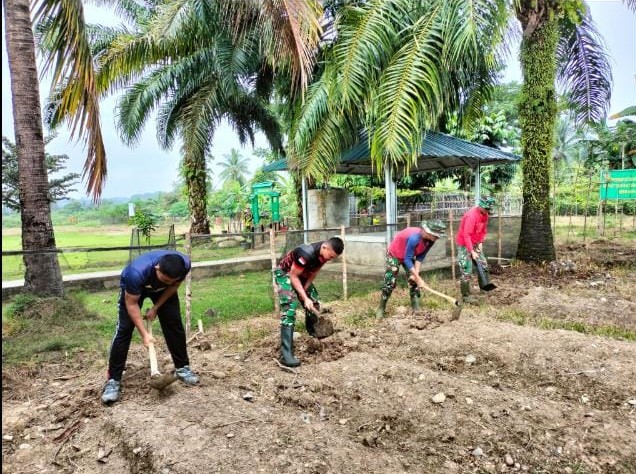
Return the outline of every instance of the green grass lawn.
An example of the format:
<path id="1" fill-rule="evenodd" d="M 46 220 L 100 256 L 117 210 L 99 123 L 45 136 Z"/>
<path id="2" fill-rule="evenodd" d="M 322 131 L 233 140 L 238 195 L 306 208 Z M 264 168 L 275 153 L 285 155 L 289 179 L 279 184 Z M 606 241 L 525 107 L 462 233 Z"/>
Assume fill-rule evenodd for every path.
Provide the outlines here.
<path id="1" fill-rule="evenodd" d="M 63 304 L 46 300 L 39 302 L 23 294 L 2 303 L 3 332 L 3 363 L 12 364 L 35 363 L 79 350 L 96 352 L 105 357 L 114 332 L 117 319 L 117 290 L 91 293 L 74 291 Z M 264 315 L 273 316 L 274 304 L 270 271 L 260 271 L 196 280 L 192 284 L 192 326 L 196 327 L 197 319 L 201 319 L 205 327 L 223 324 L 230 321 Z M 316 282 L 322 301 L 327 302 L 342 298 L 342 281 L 330 275 L 320 274 Z M 350 281 L 348 285 L 349 296 L 358 296 L 378 291 L 379 282 Z M 185 313 L 183 285 L 180 291 L 183 316 Z M 135 332 L 133 341 L 140 343 L 137 332 Z M 208 309 L 214 309 L 214 316 L 209 315 Z M 160 329 L 157 323 L 155 332 L 160 335 Z M 151 307 L 148 300 L 143 308 Z"/>
<path id="2" fill-rule="evenodd" d="M 61 249 L 75 249 L 113 247 L 125 247 L 130 246 L 130 227 L 124 226 L 98 227 L 85 227 L 63 226 L 55 229 L 56 245 Z M 128 250 L 109 250 L 105 251 L 85 251 L 61 253 L 58 258 L 63 275 L 114 270 L 120 270 L 128 263 L 130 254 Z M 246 251 L 239 247 L 220 248 L 214 241 L 217 236 L 211 238 L 206 242 L 193 246 L 192 253 L 192 261 L 218 260 L 245 255 Z M 24 266 L 22 256 L 2 256 L 2 279 L 6 281 L 24 279 Z M 21 240 L 19 229 L 3 229 L 2 251 L 21 249 Z M 167 243 L 167 233 L 162 231 L 151 237 L 150 245 L 162 245 Z M 176 243 L 178 251 L 185 252 L 184 246 L 185 242 L 183 238 L 178 238 Z"/>

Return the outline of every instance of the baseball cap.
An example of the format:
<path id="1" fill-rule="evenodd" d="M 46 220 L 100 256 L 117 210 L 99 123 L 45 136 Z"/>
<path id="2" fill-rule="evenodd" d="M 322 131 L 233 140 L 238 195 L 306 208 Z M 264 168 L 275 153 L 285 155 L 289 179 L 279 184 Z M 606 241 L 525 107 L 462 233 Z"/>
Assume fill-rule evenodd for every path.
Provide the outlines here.
<path id="1" fill-rule="evenodd" d="M 440 219 L 434 219 L 436 220 L 423 221 L 421 224 L 422 229 L 428 233 L 433 235 L 439 237 L 443 235 L 446 228 L 446 225 Z"/>
<path id="2" fill-rule="evenodd" d="M 496 202 L 495 198 L 494 198 L 490 196 L 482 196 L 479 201 L 478 206 L 486 210 L 490 210 L 495 206 Z"/>

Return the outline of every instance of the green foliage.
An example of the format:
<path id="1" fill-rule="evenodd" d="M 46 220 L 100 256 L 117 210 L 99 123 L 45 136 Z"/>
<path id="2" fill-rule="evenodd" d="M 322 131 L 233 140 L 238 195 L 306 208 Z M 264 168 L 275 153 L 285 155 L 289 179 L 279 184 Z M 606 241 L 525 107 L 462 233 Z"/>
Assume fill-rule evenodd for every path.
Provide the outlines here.
<path id="1" fill-rule="evenodd" d="M 158 217 L 151 212 L 141 209 L 137 209 L 134 215 L 130 219 L 130 223 L 138 228 L 146 240 L 148 245 L 150 244 L 151 235 L 157 228 Z"/>
<path id="2" fill-rule="evenodd" d="M 21 316 L 25 313 L 26 309 L 32 306 L 39 298 L 36 296 L 31 294 L 25 293 L 16 296 L 13 300 L 9 306 L 8 311 L 8 315 L 13 317 L 17 317 Z"/>
<path id="3" fill-rule="evenodd" d="M 20 210 L 19 195 L 19 186 L 18 159 L 16 145 L 3 135 L 2 140 L 2 204 L 9 209 L 16 211 Z M 78 181 L 80 175 L 76 173 L 70 173 L 60 177 L 52 177 L 64 169 L 69 158 L 67 155 L 51 155 L 45 152 L 45 163 L 48 176 L 49 195 L 50 201 L 58 201 L 66 198 L 69 193 L 76 190 L 72 188 Z M 44 141 L 45 145 L 55 138 L 55 135 L 47 137 Z"/>

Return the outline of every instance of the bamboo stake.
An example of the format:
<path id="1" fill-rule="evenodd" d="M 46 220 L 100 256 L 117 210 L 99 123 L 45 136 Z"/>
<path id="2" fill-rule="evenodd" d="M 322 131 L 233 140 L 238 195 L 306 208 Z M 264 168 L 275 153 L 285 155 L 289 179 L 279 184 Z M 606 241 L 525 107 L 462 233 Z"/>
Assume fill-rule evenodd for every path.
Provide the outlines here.
<path id="1" fill-rule="evenodd" d="M 616 236 L 618 215 L 618 205 L 619 201 L 617 197 L 615 204 L 615 212 L 614 231 L 614 237 Z"/>
<path id="2" fill-rule="evenodd" d="M 502 207 L 500 203 L 499 207 L 498 224 L 498 259 L 500 260 L 502 257 Z"/>
<path id="3" fill-rule="evenodd" d="M 456 279 L 455 260 L 455 253 L 454 228 L 453 211 L 452 207 L 449 211 L 449 226 L 451 254 L 451 263 L 452 279 L 455 284 Z"/>
<path id="4" fill-rule="evenodd" d="M 190 332 L 191 324 L 191 315 L 192 293 L 192 270 L 186 275 L 185 282 L 185 318 L 186 322 L 185 326 L 186 338 Z M 186 254 L 192 263 L 192 257 L 191 234 L 186 232 L 185 237 L 185 248 Z"/>
<path id="5" fill-rule="evenodd" d="M 280 307 L 278 298 L 277 287 L 274 274 L 274 270 L 276 269 L 276 260 L 274 240 L 275 238 L 275 232 L 272 227 L 269 232 L 270 244 L 270 252 L 272 275 L 272 279 L 274 302 L 274 306 L 275 314 L 278 314 L 280 311 Z"/>
<path id="6" fill-rule="evenodd" d="M 592 183 L 592 175 L 590 172 L 590 177 L 587 189 L 585 205 L 584 215 L 584 219 L 583 242 L 587 250 L 586 239 L 586 232 L 587 224 L 588 210 L 589 200 L 590 190 Z"/>
<path id="7" fill-rule="evenodd" d="M 346 246 L 344 246 L 343 251 L 341 255 L 342 261 L 343 283 L 343 295 L 345 301 L 348 297 L 348 288 L 347 271 L 346 250 Z M 340 239 L 345 243 L 345 226 L 341 225 Z M 408 220 L 408 215 L 407 218 Z"/>

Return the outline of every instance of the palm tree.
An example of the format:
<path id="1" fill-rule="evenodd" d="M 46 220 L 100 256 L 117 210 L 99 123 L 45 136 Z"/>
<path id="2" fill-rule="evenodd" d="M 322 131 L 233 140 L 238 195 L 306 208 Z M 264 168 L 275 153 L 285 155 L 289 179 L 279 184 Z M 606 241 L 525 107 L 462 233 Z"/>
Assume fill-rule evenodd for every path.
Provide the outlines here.
<path id="1" fill-rule="evenodd" d="M 19 180 L 19 198 L 22 228 L 22 250 L 26 252 L 23 256 L 25 267 L 25 291 L 42 296 L 63 296 L 62 275 L 55 251 L 56 246 L 50 210 L 48 179 L 45 164 L 44 142 L 35 55 L 35 48 L 28 0 L 4 0 L 5 30 L 11 82 L 15 134 L 18 160 Z"/>
<path id="2" fill-rule="evenodd" d="M 219 166 L 221 166 L 222 170 L 219 176 L 223 181 L 225 183 L 233 181 L 238 182 L 242 188 L 246 182 L 246 175 L 249 171 L 248 166 L 249 160 L 242 157 L 238 150 L 235 149 L 231 149 L 230 153 L 224 155 L 225 161 L 219 163 Z"/>
<path id="3" fill-rule="evenodd" d="M 259 2 L 244 0 L 233 2 L 184 0 L 167 4 L 160 9 L 152 4 L 146 8 L 124 2 L 118 5 L 135 24 L 133 31 L 115 32 L 109 31 L 96 43 L 95 57 L 99 59 L 100 70 L 97 80 L 99 93 L 111 92 L 129 84 L 133 85 L 120 102 L 118 112 L 120 130 L 125 142 L 135 142 L 154 108 L 158 108 L 157 134 L 161 145 L 167 149 L 179 138 L 192 221 L 191 233 L 209 233 L 206 205 L 207 199 L 205 156 L 209 152 L 214 134 L 220 122 L 225 119 L 233 126 L 241 142 L 253 141 L 256 130 L 264 132 L 273 148 L 281 149 L 281 137 L 277 119 L 268 107 L 276 76 L 285 80 L 286 94 L 294 97 L 304 90 L 313 64 L 313 49 L 318 40 L 318 5 L 313 2 L 270 0 Z"/>
<path id="4" fill-rule="evenodd" d="M 333 39 L 325 49 L 321 73 L 309 89 L 308 98 L 298 110 L 290 139 L 290 159 L 300 170 L 316 177 L 331 174 L 342 151 L 360 138 L 363 129 L 370 143 L 371 156 L 379 173 L 387 166 L 407 169 L 420 148 L 424 128 L 445 129 L 450 113 L 458 110 L 463 124 L 470 124 L 478 115 L 494 84 L 502 55 L 518 35 L 511 27 L 515 17 L 521 26 L 521 62 L 524 78 L 519 113 L 522 136 L 524 203 L 518 258 L 530 261 L 553 260 L 555 254 L 549 211 L 551 157 L 556 115 L 556 80 L 568 91 L 578 121 L 596 121 L 605 116 L 611 84 L 611 73 L 601 40 L 587 11 L 579 11 L 582 2 L 574 0 L 478 0 L 470 2 L 459 0 L 374 0 L 341 7 L 336 16 Z M 636 7 L 636 0 L 625 0 L 630 7 Z"/>

